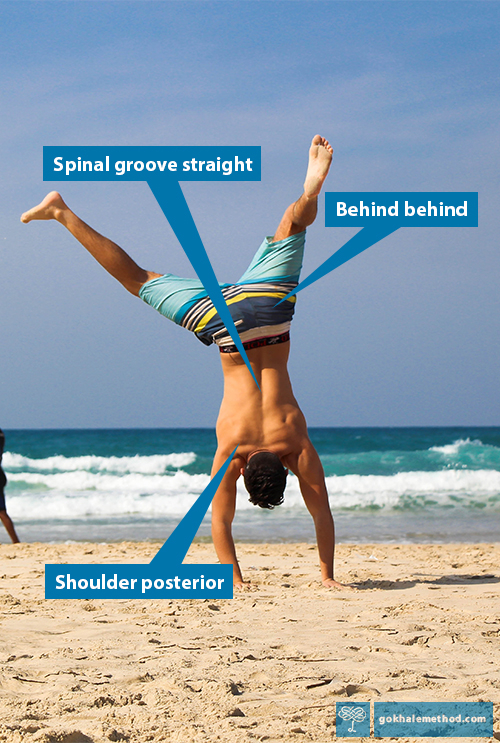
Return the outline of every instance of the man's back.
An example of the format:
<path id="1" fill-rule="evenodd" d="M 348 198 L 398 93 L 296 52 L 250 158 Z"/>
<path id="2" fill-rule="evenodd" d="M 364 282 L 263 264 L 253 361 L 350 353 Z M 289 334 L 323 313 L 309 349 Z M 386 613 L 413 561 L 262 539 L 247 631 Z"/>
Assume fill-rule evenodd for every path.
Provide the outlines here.
<path id="1" fill-rule="evenodd" d="M 224 394 L 217 423 L 217 435 L 220 448 L 229 453 L 238 445 L 238 453 L 244 460 L 255 449 L 269 449 L 281 457 L 294 453 L 302 448 L 307 437 L 306 421 L 293 394 L 287 368 L 290 344 L 284 343 L 248 350 L 248 357 L 260 388 L 257 387 L 240 355 L 236 354 L 220 354 L 224 378 Z"/>

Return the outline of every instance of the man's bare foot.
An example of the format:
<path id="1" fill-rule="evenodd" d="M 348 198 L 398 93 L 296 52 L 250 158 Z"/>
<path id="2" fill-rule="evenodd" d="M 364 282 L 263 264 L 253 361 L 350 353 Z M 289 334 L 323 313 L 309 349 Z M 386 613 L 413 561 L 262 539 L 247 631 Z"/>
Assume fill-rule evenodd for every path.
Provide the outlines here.
<path id="1" fill-rule="evenodd" d="M 21 222 L 28 223 L 33 220 L 43 220 L 58 219 L 62 211 L 68 208 L 60 195 L 57 191 L 51 191 L 40 204 L 22 214 L 21 218 Z"/>
<path id="2" fill-rule="evenodd" d="M 333 579 L 327 579 L 322 581 L 323 586 L 327 588 L 335 589 L 340 590 L 351 590 L 351 591 L 355 590 L 355 587 L 351 585 L 342 584 L 337 581 Z"/>
<path id="3" fill-rule="evenodd" d="M 317 135 L 313 138 L 309 154 L 309 159 L 308 168 L 304 185 L 304 192 L 306 197 L 311 198 L 319 194 L 330 167 L 333 155 L 333 150 L 328 141 L 319 135 Z"/>

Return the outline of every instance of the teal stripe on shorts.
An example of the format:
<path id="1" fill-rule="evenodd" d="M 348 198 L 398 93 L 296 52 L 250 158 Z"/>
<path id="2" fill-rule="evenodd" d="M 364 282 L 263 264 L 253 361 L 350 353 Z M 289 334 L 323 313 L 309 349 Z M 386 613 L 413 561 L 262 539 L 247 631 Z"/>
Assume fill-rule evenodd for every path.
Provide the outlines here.
<path id="1" fill-rule="evenodd" d="M 249 267 L 238 281 L 237 284 L 272 282 L 298 283 L 302 265 L 306 231 L 300 233 L 276 242 L 272 242 L 272 237 L 266 237 L 253 259 Z"/>

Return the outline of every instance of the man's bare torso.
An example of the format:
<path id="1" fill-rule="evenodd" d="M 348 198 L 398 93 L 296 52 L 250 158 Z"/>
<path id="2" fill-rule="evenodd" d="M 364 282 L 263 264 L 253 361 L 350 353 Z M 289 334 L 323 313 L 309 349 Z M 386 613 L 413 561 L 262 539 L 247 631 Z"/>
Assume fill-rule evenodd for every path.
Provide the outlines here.
<path id="1" fill-rule="evenodd" d="M 248 350 L 248 357 L 260 387 L 260 391 L 239 354 L 220 354 L 224 378 L 224 394 L 216 427 L 219 450 L 229 453 L 238 447 L 236 455 L 244 466 L 249 455 L 257 450 L 268 450 L 278 455 L 285 466 L 293 470 L 294 460 L 309 442 L 305 419 L 293 394 L 287 368 L 290 346 L 290 342 Z"/>

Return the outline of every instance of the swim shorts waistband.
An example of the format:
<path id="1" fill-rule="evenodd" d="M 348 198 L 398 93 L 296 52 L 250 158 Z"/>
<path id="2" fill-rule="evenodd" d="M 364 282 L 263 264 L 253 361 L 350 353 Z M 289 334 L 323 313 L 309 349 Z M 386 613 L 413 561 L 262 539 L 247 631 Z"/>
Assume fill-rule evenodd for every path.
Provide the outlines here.
<path id="1" fill-rule="evenodd" d="M 284 343 L 290 341 L 290 334 L 288 331 L 280 335 L 264 338 L 257 338 L 251 341 L 242 343 L 245 350 L 249 350 L 262 347 Z M 239 351 L 235 345 L 218 346 L 221 353 L 238 353 Z"/>

